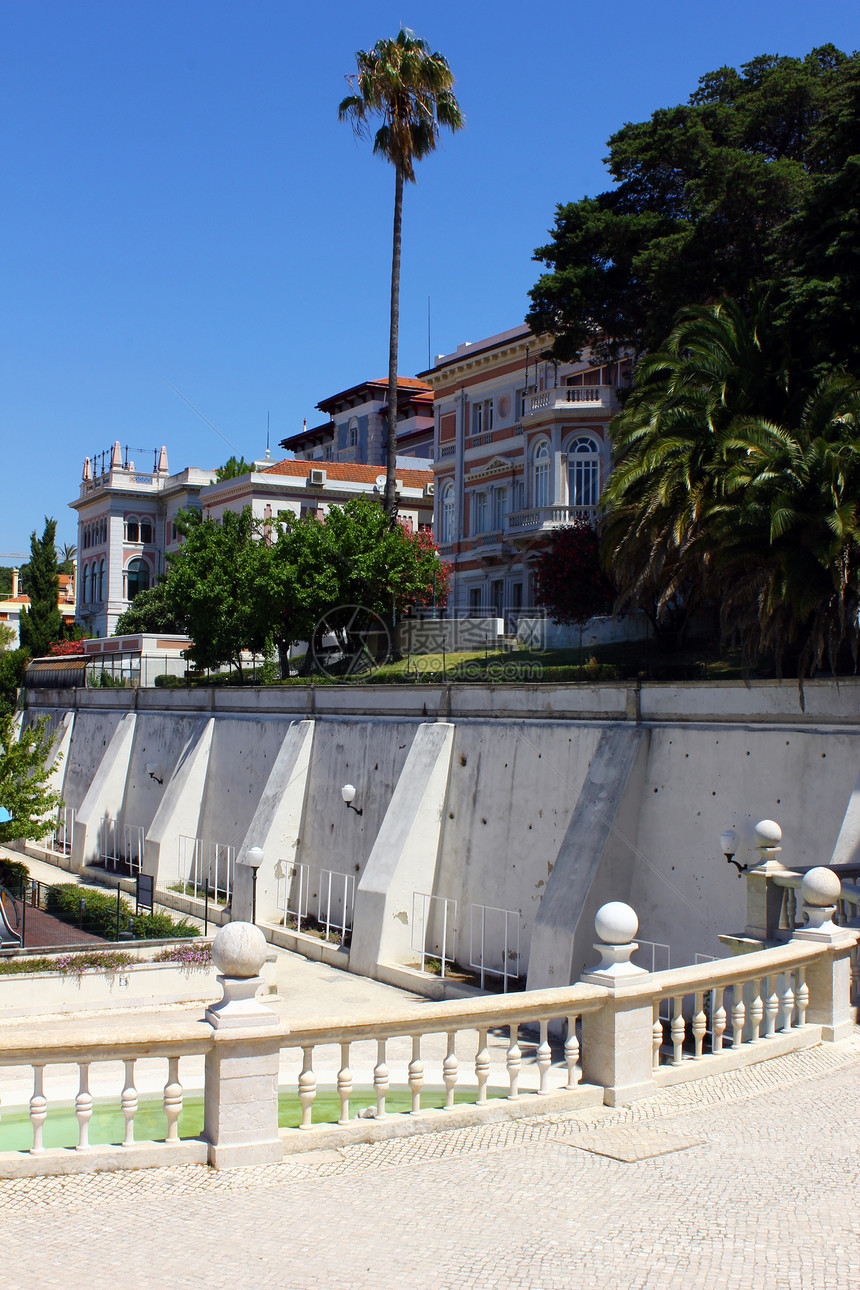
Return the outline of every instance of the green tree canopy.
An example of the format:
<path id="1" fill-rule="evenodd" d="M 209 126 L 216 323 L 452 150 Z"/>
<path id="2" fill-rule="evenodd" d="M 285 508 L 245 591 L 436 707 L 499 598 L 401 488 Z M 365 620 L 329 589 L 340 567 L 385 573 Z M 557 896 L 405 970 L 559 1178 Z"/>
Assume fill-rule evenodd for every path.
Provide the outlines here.
<path id="1" fill-rule="evenodd" d="M 283 624 L 277 637 L 286 644 L 310 639 L 318 622 L 329 609 L 344 605 L 359 605 L 380 615 L 387 624 L 395 622 L 409 605 L 435 603 L 445 604 L 450 570 L 440 559 L 431 534 L 411 531 L 400 524 L 391 529 L 384 508 L 368 497 L 356 497 L 341 507 L 332 506 L 322 521 L 311 515 L 299 520 L 281 515 L 283 526 L 276 553 L 283 570 L 285 596 Z"/>
<path id="2" fill-rule="evenodd" d="M 0 822 L 0 844 L 16 838 L 33 839 L 43 837 L 50 827 L 48 823 L 62 802 L 60 793 L 49 788 L 47 783 L 51 768 L 47 764 L 53 741 L 46 718 L 22 728 L 19 736 L 11 715 L 0 715 L 0 804 L 9 811 L 11 819 Z"/>
<path id="3" fill-rule="evenodd" d="M 45 517 L 45 526 L 42 537 L 38 539 L 35 530 L 31 536 L 31 555 L 28 563 L 27 590 L 30 600 L 29 608 L 22 609 L 19 622 L 19 633 L 21 646 L 26 649 L 31 657 L 39 657 L 47 655 L 51 642 L 60 637 L 62 624 L 62 617 L 58 607 L 58 563 L 55 545 L 56 519 Z"/>
<path id="4" fill-rule="evenodd" d="M 166 579 L 162 578 L 153 586 L 138 593 L 129 607 L 119 618 L 114 629 L 115 636 L 143 632 L 185 635 L 186 629 L 185 620 L 181 612 L 181 605 L 177 605 L 174 597 L 170 594 Z"/>
<path id="5" fill-rule="evenodd" d="M 253 463 L 246 462 L 243 455 L 237 457 L 233 454 L 225 463 L 216 470 L 216 480 L 219 482 L 235 478 L 253 471 Z"/>
<path id="6" fill-rule="evenodd" d="M 184 623 L 193 643 L 187 654 L 197 667 L 217 668 L 226 663 L 234 665 L 242 678 L 242 651 L 263 653 L 282 598 L 282 578 L 274 563 L 272 547 L 265 539 L 262 525 L 253 519 L 250 506 L 238 514 L 227 510 L 220 521 L 202 517 L 196 510 L 180 515 L 175 522 L 185 539 L 179 549 L 169 557 L 169 571 L 164 587 L 164 601 L 174 621 Z"/>
<path id="7" fill-rule="evenodd" d="M 553 354 L 560 360 L 574 360 L 588 348 L 603 358 L 628 348 L 638 352 L 657 349 L 671 330 L 677 309 L 689 303 L 708 303 L 726 295 L 747 306 L 752 292 L 771 292 L 771 308 L 803 369 L 846 366 L 857 370 L 860 353 L 860 241 L 857 211 L 860 143 L 860 58 L 825 44 L 801 59 L 763 55 L 737 69 L 725 67 L 703 76 L 687 103 L 654 112 L 648 121 L 625 124 L 609 141 L 608 167 L 616 186 L 601 194 L 557 207 L 550 241 L 534 253 L 548 268 L 533 288 L 528 322 L 536 332 L 553 335 Z"/>

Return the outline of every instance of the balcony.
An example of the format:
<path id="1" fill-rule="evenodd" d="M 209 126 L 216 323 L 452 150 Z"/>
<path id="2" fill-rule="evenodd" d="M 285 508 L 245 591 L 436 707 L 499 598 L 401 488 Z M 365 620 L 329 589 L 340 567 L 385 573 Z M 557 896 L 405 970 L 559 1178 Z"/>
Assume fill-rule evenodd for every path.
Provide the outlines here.
<path id="1" fill-rule="evenodd" d="M 596 507 L 561 505 L 552 505 L 521 510 L 510 514 L 507 519 L 506 533 L 513 540 L 529 537 L 577 522 L 585 522 L 592 526 L 596 525 L 597 513 Z"/>
<path id="2" fill-rule="evenodd" d="M 615 386 L 584 386 L 570 387 L 564 386 L 555 388 L 530 396 L 523 414 L 523 419 L 529 421 L 539 416 L 562 413 L 578 416 L 602 416 L 613 415 L 618 406 Z"/>

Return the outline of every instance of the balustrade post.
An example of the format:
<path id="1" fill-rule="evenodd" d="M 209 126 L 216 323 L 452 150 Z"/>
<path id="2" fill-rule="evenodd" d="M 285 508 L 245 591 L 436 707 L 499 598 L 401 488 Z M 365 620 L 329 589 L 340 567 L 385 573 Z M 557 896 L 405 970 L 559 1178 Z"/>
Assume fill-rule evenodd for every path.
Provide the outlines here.
<path id="1" fill-rule="evenodd" d="M 824 951 L 821 957 L 806 966 L 804 987 L 798 988 L 798 1007 L 800 1012 L 801 988 L 808 992 L 808 1005 L 805 1010 L 805 1023 L 821 1025 L 823 1041 L 832 1042 L 846 1037 L 853 1031 L 854 1019 L 851 1003 L 851 952 L 859 938 L 856 929 L 839 928 L 833 920 L 841 887 L 840 879 L 834 872 L 824 867 L 817 867 L 807 872 L 800 886 L 808 922 L 796 931 L 792 939 L 820 944 Z"/>
<path id="2" fill-rule="evenodd" d="M 203 1138 L 209 1142 L 209 1163 L 217 1169 L 281 1161 L 284 1152 L 278 1133 L 278 1074 L 281 1043 L 289 1030 L 277 1014 L 257 1001 L 256 993 L 263 981 L 258 974 L 266 958 L 267 948 L 262 931 L 248 923 L 233 922 L 220 929 L 212 944 L 212 960 L 220 970 L 218 979 L 223 991 L 223 1000 L 207 1008 L 205 1018 L 212 1028 L 213 1045 L 205 1057 L 205 1097 Z"/>
<path id="3" fill-rule="evenodd" d="M 584 1013 L 582 1019 L 582 1054 L 583 1082 L 603 1086 L 605 1105 L 615 1106 L 650 1095 L 655 1091 L 652 1064 L 654 1034 L 653 1001 L 650 995 L 625 997 L 625 987 L 649 975 L 646 971 L 632 964 L 629 957 L 638 947 L 634 939 L 638 926 L 638 918 L 630 907 L 619 902 L 612 902 L 600 908 L 595 919 L 595 929 L 599 938 L 594 947 L 602 956 L 600 964 L 582 977 L 582 981 L 607 987 L 607 999 L 599 1011 Z"/>
<path id="4" fill-rule="evenodd" d="M 782 875 L 790 872 L 779 859 L 781 849 L 782 832 L 778 824 L 771 820 L 762 820 L 754 827 L 755 845 L 761 857 L 759 863 L 746 872 L 747 917 L 746 936 L 768 942 L 779 939 L 780 919 L 786 889 L 775 882 L 776 875 Z"/>

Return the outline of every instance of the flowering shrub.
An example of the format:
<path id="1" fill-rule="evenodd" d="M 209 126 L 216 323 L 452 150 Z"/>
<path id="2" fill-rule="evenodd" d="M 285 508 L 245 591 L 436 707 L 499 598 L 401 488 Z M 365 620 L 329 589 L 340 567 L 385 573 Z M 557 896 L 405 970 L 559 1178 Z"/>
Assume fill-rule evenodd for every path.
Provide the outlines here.
<path id="1" fill-rule="evenodd" d="M 206 943 L 199 945 L 183 945 L 167 947 L 153 957 L 152 962 L 175 963 L 195 967 L 205 967 L 211 965 L 211 945 Z"/>
<path id="2" fill-rule="evenodd" d="M 595 615 L 610 612 L 615 594 L 614 587 L 601 568 L 599 554 L 599 539 L 593 529 L 583 521 L 553 531 L 547 547 L 539 556 L 536 565 L 536 602 L 547 608 L 555 623 L 580 623 Z"/>
<path id="3" fill-rule="evenodd" d="M 109 973 L 130 967 L 138 961 L 133 955 L 124 951 L 98 951 L 28 959 L 22 958 L 9 959 L 0 962 L 0 974 L 12 974 L 46 972 L 55 972 L 65 975 L 80 975 L 89 970 Z"/>
<path id="4" fill-rule="evenodd" d="M 51 657 L 82 655 L 83 651 L 80 641 L 74 640 L 60 640 L 51 642 L 48 651 L 48 656 Z"/>

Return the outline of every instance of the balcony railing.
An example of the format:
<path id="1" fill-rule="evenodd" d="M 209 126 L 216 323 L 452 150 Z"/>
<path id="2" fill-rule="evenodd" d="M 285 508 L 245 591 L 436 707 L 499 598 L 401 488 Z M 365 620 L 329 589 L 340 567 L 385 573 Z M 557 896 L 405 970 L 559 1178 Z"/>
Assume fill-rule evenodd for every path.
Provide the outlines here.
<path id="1" fill-rule="evenodd" d="M 441 444 L 438 455 L 438 459 L 441 460 L 449 458 L 455 455 L 456 451 L 456 443 L 450 442 L 451 443 Z"/>
<path id="2" fill-rule="evenodd" d="M 616 395 L 615 388 L 611 386 L 586 386 L 570 387 L 564 386 L 555 388 L 530 396 L 523 417 L 528 418 L 548 412 L 564 411 L 580 415 L 584 413 L 614 411 L 616 406 Z"/>
<path id="3" fill-rule="evenodd" d="M 593 526 L 596 522 L 596 507 L 559 505 L 528 508 L 508 515 L 506 531 L 514 533 L 532 532 L 551 529 L 571 524 L 576 521 L 583 521 Z"/>

